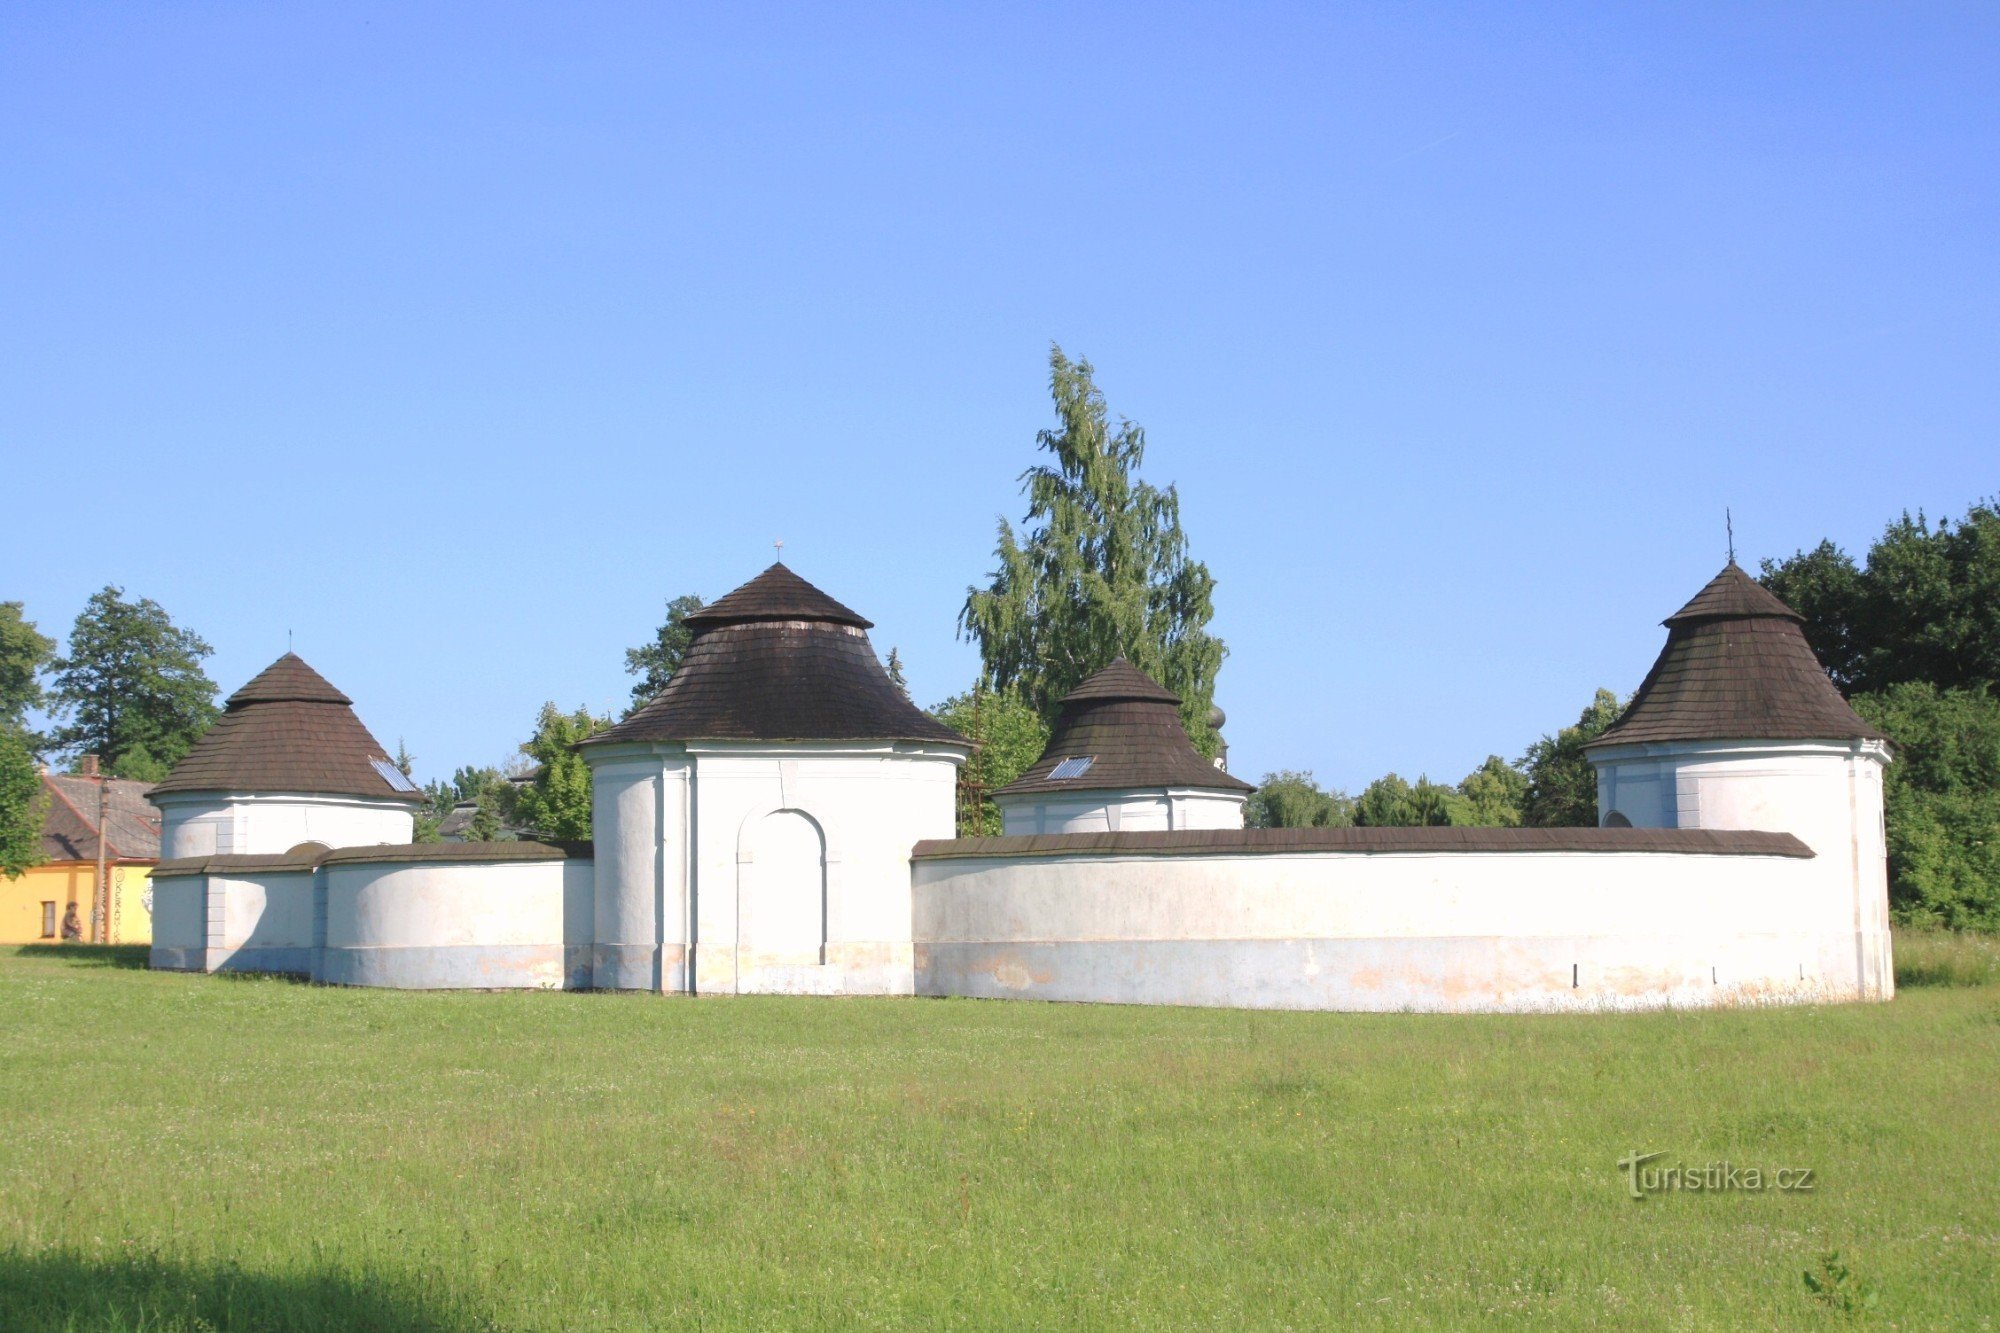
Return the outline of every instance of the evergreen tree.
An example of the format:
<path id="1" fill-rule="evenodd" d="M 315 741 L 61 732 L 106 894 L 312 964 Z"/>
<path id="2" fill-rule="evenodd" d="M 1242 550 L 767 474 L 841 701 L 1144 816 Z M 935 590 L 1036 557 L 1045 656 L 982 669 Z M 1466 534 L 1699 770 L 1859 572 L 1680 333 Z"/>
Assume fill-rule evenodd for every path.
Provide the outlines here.
<path id="1" fill-rule="evenodd" d="M 594 717 L 585 707 L 566 714 L 552 702 L 543 705 L 533 737 L 520 750 L 538 765 L 532 782 L 520 791 L 512 813 L 519 826 L 532 831 L 533 836 L 560 841 L 588 841 L 592 836 L 592 791 L 589 770 L 574 747 L 580 741 L 611 725 L 610 719 Z M 480 815 L 487 814 L 483 802 Z"/>
<path id="2" fill-rule="evenodd" d="M 693 630 L 684 623 L 687 617 L 701 610 L 705 602 L 698 596 L 690 594 L 673 598 L 667 605 L 667 618 L 657 631 L 653 642 L 625 652 L 627 672 L 641 677 L 632 690 L 627 716 L 662 693 L 693 640 Z"/>
<path id="3" fill-rule="evenodd" d="M 1017 694 L 1052 724 L 1063 695 L 1121 654 L 1182 699 L 1182 720 L 1198 748 L 1212 757 L 1219 741 L 1208 722 L 1215 682 L 1226 649 L 1209 631 L 1214 581 L 1206 567 L 1189 556 L 1174 488 L 1158 489 L 1138 477 L 1145 444 L 1142 428 L 1124 419 L 1113 429 L 1089 361 L 1072 362 L 1053 346 L 1050 382 L 1059 427 L 1040 431 L 1037 443 L 1051 458 L 1022 474 L 1029 508 L 1020 537 L 1004 518 L 999 522 L 996 569 L 987 588 L 970 588 L 960 619 L 960 632 L 980 647 L 984 684 L 998 692 Z"/>
<path id="4" fill-rule="evenodd" d="M 898 689 L 906 699 L 910 698 L 910 692 L 898 649 L 892 646 L 885 664 L 885 670 L 890 680 Z"/>
<path id="5" fill-rule="evenodd" d="M 47 802 L 38 765 L 24 730 L 0 719 L 0 875 L 13 880 L 24 871 L 42 861 L 41 833 Z"/>
<path id="6" fill-rule="evenodd" d="M 125 602 L 122 588 L 108 586 L 92 596 L 71 630 L 67 654 L 55 662 L 53 698 L 72 720 L 54 735 L 56 745 L 65 750 L 98 755 L 106 770 L 120 777 L 155 778 L 171 768 L 206 730 L 217 715 L 216 687 L 200 667 L 212 650 L 196 633 L 175 626 L 163 608 L 149 599 Z"/>
<path id="7" fill-rule="evenodd" d="M 13 726 L 23 731 L 25 741 L 32 745 L 36 738 L 25 732 L 28 712 L 42 708 L 47 700 L 39 678 L 54 657 L 55 641 L 39 633 L 35 623 L 25 618 L 23 602 L 0 602 L 0 726 Z"/>

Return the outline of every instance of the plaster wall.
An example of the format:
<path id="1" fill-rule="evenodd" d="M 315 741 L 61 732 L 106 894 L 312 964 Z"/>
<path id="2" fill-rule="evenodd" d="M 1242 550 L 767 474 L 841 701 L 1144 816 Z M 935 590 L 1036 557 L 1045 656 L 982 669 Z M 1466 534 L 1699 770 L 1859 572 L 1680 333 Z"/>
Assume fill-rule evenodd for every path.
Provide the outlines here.
<path id="1" fill-rule="evenodd" d="M 250 854 L 280 854 L 303 843 L 315 842 L 330 848 L 409 843 L 414 835 L 412 807 L 401 802 L 309 794 L 169 793 L 151 798 L 162 814 L 161 859 Z"/>
<path id="2" fill-rule="evenodd" d="M 952 836 L 959 750 L 886 742 L 605 747 L 589 753 L 596 799 L 600 902 L 594 976 L 597 987 L 707 993 L 909 994 L 913 986 L 909 854 L 917 840 Z"/>
<path id="3" fill-rule="evenodd" d="M 1238 829 L 1243 827 L 1243 794 L 1175 788 L 1132 791 L 1088 791 L 1066 794 L 995 797 L 995 803 L 1001 811 L 1004 835 L 1022 835 L 1192 829 Z"/>
<path id="4" fill-rule="evenodd" d="M 1853 916 L 1826 862 L 1815 858 L 1625 852 L 1212 855 L 1186 853 L 1148 856 L 1105 854 L 918 859 L 913 866 L 918 994 L 1302 1009 L 1487 1011 L 1614 1008 L 1864 997 L 1857 978 Z"/>
<path id="5" fill-rule="evenodd" d="M 506 862 L 335 862 L 321 867 L 325 899 L 324 947 L 316 979 L 332 983 L 418 989 L 455 988 L 583 988 L 590 985 L 594 874 L 589 858 Z"/>
<path id="6" fill-rule="evenodd" d="M 151 882 L 153 902 L 152 911 L 153 932 L 150 964 L 154 969 L 206 971 L 207 915 L 206 902 L 207 878 L 199 875 L 155 876 Z"/>
<path id="7" fill-rule="evenodd" d="M 1889 928 L 1883 774 L 1889 753 L 1879 741 L 1811 742 L 1673 742 L 1604 748 L 1590 755 L 1597 772 L 1600 822 L 1621 815 L 1634 826 L 1783 831 L 1793 833 L 1815 851 L 1831 892 L 1845 904 L 1855 937 L 1854 967 L 1864 990 L 1888 998 L 1894 987 Z"/>

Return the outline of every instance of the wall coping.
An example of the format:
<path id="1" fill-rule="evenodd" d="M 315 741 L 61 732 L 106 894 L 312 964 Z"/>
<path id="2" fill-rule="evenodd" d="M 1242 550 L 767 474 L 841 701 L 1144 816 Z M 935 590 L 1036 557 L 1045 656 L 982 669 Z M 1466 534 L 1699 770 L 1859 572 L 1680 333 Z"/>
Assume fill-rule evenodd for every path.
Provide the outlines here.
<path id="1" fill-rule="evenodd" d="M 237 854 L 173 859 L 159 862 L 153 869 L 154 878 L 211 874 L 301 872 L 329 865 L 396 863 L 433 864 L 481 864 L 594 858 L 594 844 L 587 842 L 561 842 L 513 841 L 486 843 L 384 844 L 326 850 L 317 848 L 275 855 Z"/>
<path id="2" fill-rule="evenodd" d="M 1701 829 L 1611 828 L 1370 828 L 1345 828 L 1146 831 L 999 836 L 919 841 L 913 850 L 913 860 L 929 860 L 1112 855 L 1210 856 L 1336 853 L 1355 854 L 1418 854 L 1649 853 L 1812 858 L 1812 850 L 1791 833 Z"/>

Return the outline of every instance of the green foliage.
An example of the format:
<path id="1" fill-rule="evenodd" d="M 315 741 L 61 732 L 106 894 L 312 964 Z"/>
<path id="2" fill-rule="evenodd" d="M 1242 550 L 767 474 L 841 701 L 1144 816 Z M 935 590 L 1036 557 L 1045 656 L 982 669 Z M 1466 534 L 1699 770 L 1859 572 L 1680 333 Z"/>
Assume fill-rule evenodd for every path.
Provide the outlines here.
<path id="1" fill-rule="evenodd" d="M 117 758 L 111 766 L 111 774 L 116 778 L 140 782 L 157 783 L 166 777 L 172 769 L 172 764 L 155 758 L 146 745 L 142 743 L 135 745 Z"/>
<path id="2" fill-rule="evenodd" d="M 1393 772 L 1369 784 L 1355 801 L 1354 824 L 1366 827 L 1438 827 L 1464 824 L 1470 817 L 1470 805 L 1454 788 L 1432 782 L 1424 776 L 1413 786 Z"/>
<path id="3" fill-rule="evenodd" d="M 651 643 L 626 651 L 626 671 L 641 678 L 632 688 L 631 703 L 625 712 L 628 716 L 664 690 L 673 673 L 678 667 L 693 639 L 693 630 L 685 623 L 687 617 L 701 610 L 704 605 L 703 598 L 689 594 L 673 598 L 667 604 L 667 616 Z"/>
<path id="4" fill-rule="evenodd" d="M 1013 781 L 1039 758 L 1049 741 L 1049 727 L 1034 708 L 1013 693 L 994 691 L 982 683 L 929 709 L 932 716 L 974 742 L 975 749 L 960 774 L 960 804 L 957 827 L 960 836 L 999 835 L 1003 823 L 999 810 L 985 795 Z"/>
<path id="5" fill-rule="evenodd" d="M 135 768 L 163 772 L 182 758 L 217 716 L 216 686 L 202 671 L 201 662 L 213 651 L 197 634 L 175 626 L 163 608 L 149 599 L 127 602 L 120 588 L 108 586 L 92 596 L 70 632 L 67 655 L 56 661 L 52 697 L 73 720 L 55 733 L 55 745 L 69 751 L 97 754 L 107 769 L 122 776 Z"/>
<path id="6" fill-rule="evenodd" d="M 1585 757 L 1583 746 L 1607 730 L 1622 712 L 1623 704 L 1613 692 L 1600 688 L 1574 724 L 1531 744 L 1519 764 L 1527 780 L 1521 803 L 1521 823 L 1533 827 L 1594 827 L 1598 821 L 1596 773 Z"/>
<path id="7" fill-rule="evenodd" d="M 11 726 L 25 731 L 27 713 L 45 706 L 46 696 L 41 684 L 41 675 L 53 659 L 56 645 L 53 640 L 39 633 L 35 623 L 24 618 L 24 603 L 16 601 L 0 602 L 0 726 Z M 35 738 L 26 736 L 31 745 Z"/>
<path id="8" fill-rule="evenodd" d="M 1853 1315 L 1874 1309 L 1878 1302 L 1878 1294 L 1871 1283 L 1857 1276 L 1838 1251 L 1831 1251 L 1821 1256 L 1816 1267 L 1802 1271 L 1803 1283 L 1811 1298 L 1826 1308 L 1844 1315 Z"/>
<path id="9" fill-rule="evenodd" d="M 1189 556 L 1174 488 L 1159 489 L 1137 478 L 1144 453 L 1144 433 L 1138 425 L 1121 419 L 1114 431 L 1089 361 L 1073 362 L 1052 346 L 1050 385 L 1060 427 L 1037 434 L 1052 461 L 1029 468 L 1022 478 L 1030 506 L 1021 537 L 1004 518 L 999 522 L 996 571 L 986 589 L 968 589 L 959 630 L 979 646 L 986 686 L 1022 697 L 1050 724 L 1064 694 L 1121 655 L 1182 698 L 1182 720 L 1199 750 L 1212 757 L 1220 741 L 1208 722 L 1215 683 L 1226 649 L 1209 631 L 1214 581 L 1206 567 Z"/>
<path id="10" fill-rule="evenodd" d="M 1955 928 L 2000 929 L 2000 700 L 1985 689 L 1941 689 L 1927 682 L 1910 682 L 1852 699 L 1855 710 L 1890 736 L 1895 758 L 1885 776 L 1885 801 L 1892 905 L 1902 921 Z"/>
<path id="11" fill-rule="evenodd" d="M 1322 789 L 1310 771 L 1285 770 L 1265 774 L 1245 805 L 1245 825 L 1255 828 L 1319 828 L 1352 826 L 1355 821 L 1355 802 L 1343 792 Z"/>
<path id="12" fill-rule="evenodd" d="M 8 722 L 0 720 L 0 874 L 11 880 L 43 860 L 40 837 L 48 800 L 40 776 L 40 771 L 25 730 Z"/>
<path id="13" fill-rule="evenodd" d="M 512 814 L 515 822 L 538 838 L 560 841 L 586 841 L 592 837 L 592 791 L 589 770 L 574 747 L 579 742 L 611 725 L 610 718 L 597 718 L 582 706 L 573 713 L 564 713 L 552 702 L 544 704 L 538 718 L 535 733 L 520 751 L 538 765 L 532 782 L 520 790 Z M 473 826 L 478 829 L 490 812 L 496 824 L 500 817 L 497 800 L 489 813 L 483 794 L 481 808 Z"/>
<path id="14" fill-rule="evenodd" d="M 1806 635 L 1837 685 L 1849 693 L 1877 692 L 1904 682 L 1927 681 L 1943 688 L 2000 687 L 2000 510 L 1991 499 L 1972 506 L 1962 520 L 1929 522 L 1922 513 L 1900 516 L 1871 547 L 1863 567 L 1829 542 L 1780 562 L 1762 561 L 1761 582 L 1807 618 Z"/>
<path id="15" fill-rule="evenodd" d="M 892 646 L 884 665 L 887 676 L 907 700 L 911 697 L 903 665 L 897 648 Z"/>
<path id="16" fill-rule="evenodd" d="M 1530 782 L 1527 775 L 1497 755 L 1491 755 L 1459 784 L 1458 824 L 1468 827 L 1516 827 L 1521 825 Z"/>

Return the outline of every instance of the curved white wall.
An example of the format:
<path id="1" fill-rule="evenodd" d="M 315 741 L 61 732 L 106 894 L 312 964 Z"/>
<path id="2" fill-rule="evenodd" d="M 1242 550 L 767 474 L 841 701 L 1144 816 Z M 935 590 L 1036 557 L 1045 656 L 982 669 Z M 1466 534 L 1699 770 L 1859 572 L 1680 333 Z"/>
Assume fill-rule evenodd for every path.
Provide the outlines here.
<path id="1" fill-rule="evenodd" d="M 598 988 L 743 993 L 908 994 L 913 986 L 909 851 L 918 840 L 953 836 L 959 749 L 908 744 L 794 743 L 602 746 L 584 751 L 593 776 L 598 884 L 594 983 Z M 798 942 L 800 927 L 790 919 L 810 895 L 800 886 L 798 866 L 774 875 L 771 859 L 803 862 L 793 839 L 767 837 L 779 825 L 795 829 L 808 824 L 819 833 L 823 851 L 823 960 L 809 962 Z"/>
<path id="2" fill-rule="evenodd" d="M 1837 885 L 1856 934 L 1855 966 L 1870 993 L 1893 994 L 1882 773 L 1890 755 L 1881 741 L 1675 742 L 1609 747 L 1589 754 L 1597 772 L 1599 823 L 1612 823 L 1621 814 L 1633 827 L 1700 828 L 1790 832 L 1801 839 L 1827 864 L 1828 884 Z"/>
<path id="3" fill-rule="evenodd" d="M 914 864 L 918 994 L 980 997 L 1309 1009 L 1498 1011 L 1875 998 L 1856 982 L 1854 924 L 1824 860 L 1798 856 L 1607 851 L 1251 854 L 1178 851 L 1168 854 L 920 855 Z"/>
<path id="4" fill-rule="evenodd" d="M 150 798 L 162 814 L 161 859 L 249 854 L 276 855 L 308 841 L 332 848 L 410 843 L 414 829 L 412 807 L 402 802 L 307 794 L 167 793 Z"/>
<path id="5" fill-rule="evenodd" d="M 1002 796 L 993 798 L 1003 817 L 1003 835 L 1021 835 L 1199 829 L 1242 829 L 1245 794 L 1210 790 L 1157 788 L 1125 791 L 1109 790 Z"/>

